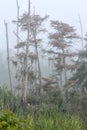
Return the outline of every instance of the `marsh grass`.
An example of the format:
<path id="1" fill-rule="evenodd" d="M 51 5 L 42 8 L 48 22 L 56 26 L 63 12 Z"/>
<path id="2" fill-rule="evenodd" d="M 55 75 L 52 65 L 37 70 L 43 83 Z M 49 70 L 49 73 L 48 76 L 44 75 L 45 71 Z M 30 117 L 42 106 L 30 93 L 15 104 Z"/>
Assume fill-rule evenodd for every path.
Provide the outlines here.
<path id="1" fill-rule="evenodd" d="M 54 116 L 49 115 L 51 116 L 48 115 L 39 115 L 35 120 L 35 124 L 34 122 L 35 128 L 35 130 L 82 130 L 82 122 L 79 118 L 75 116 L 71 116 L 71 117 L 68 115 L 63 115 L 59 113 L 55 113 L 57 114 Z"/>
<path id="2" fill-rule="evenodd" d="M 82 121 L 78 116 L 74 115 L 70 115 L 70 114 L 58 111 L 58 108 L 56 107 L 51 106 L 49 107 L 44 104 L 43 104 L 38 113 L 34 114 L 36 113 L 33 114 L 34 125 L 34 129 L 37 130 L 83 130 L 83 123 Z"/>

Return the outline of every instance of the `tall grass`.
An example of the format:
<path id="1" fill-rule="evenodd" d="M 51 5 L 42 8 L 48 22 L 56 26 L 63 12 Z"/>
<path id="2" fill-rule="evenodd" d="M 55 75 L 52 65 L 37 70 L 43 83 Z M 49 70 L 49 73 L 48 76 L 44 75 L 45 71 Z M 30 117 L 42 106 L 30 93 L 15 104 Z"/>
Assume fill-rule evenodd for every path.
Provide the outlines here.
<path id="1" fill-rule="evenodd" d="M 79 118 L 75 116 L 71 116 L 71 117 L 67 115 L 63 115 L 59 113 L 55 113 L 57 114 L 53 116 L 49 115 L 51 116 L 47 115 L 40 115 L 34 120 L 35 130 L 82 130 L 82 122 Z"/>
<path id="2" fill-rule="evenodd" d="M 22 130 L 83 130 L 83 123 L 81 119 L 75 115 L 71 115 L 66 112 L 66 113 L 63 111 L 61 111 L 61 106 L 63 105 L 58 105 L 59 103 L 59 102 L 53 103 L 55 100 L 55 99 L 50 103 L 40 103 L 38 107 L 34 105 L 34 106 L 32 105 L 28 108 L 26 112 L 23 111 L 22 108 L 20 109 L 17 98 L 8 91 L 8 89 L 4 88 L 0 88 L 0 109 L 3 110 L 9 110 L 14 111 L 14 107 L 15 108 L 18 110 L 15 112 L 17 116 L 16 117 L 18 118 L 19 122 L 15 123 L 16 126 L 15 127 L 19 128 L 21 121 L 24 129 L 25 127 L 27 128 Z M 0 117 L 3 120 L 0 120 L 1 125 L 2 129 L 0 130 L 7 130 L 2 127 L 5 127 L 3 123 L 4 120 L 8 125 L 10 127 L 8 122 L 11 117 L 12 124 L 13 123 L 14 123 L 15 115 L 11 114 L 10 116 L 8 112 L 8 111 L 4 113 L 4 112 L 5 111 L 1 112 Z M 12 127 L 11 125 L 11 130 L 20 130 L 20 129 L 12 128 L 13 126 Z M 3 115 L 6 115 L 4 119 L 3 116 Z M 26 124 L 25 122 L 26 120 Z M 61 104 L 61 101 L 60 103 Z"/>
<path id="3" fill-rule="evenodd" d="M 38 113 L 36 115 L 35 113 L 33 114 L 34 126 L 34 130 L 83 130 L 83 123 L 81 119 L 75 115 L 70 115 L 66 113 L 66 114 L 62 112 L 59 112 L 56 106 L 55 108 L 50 106 L 51 107 L 49 107 L 45 105 L 43 105 L 42 109 L 41 107 Z"/>
<path id="4" fill-rule="evenodd" d="M 33 114 L 32 116 L 28 115 L 25 117 L 23 117 L 21 118 L 9 111 L 0 111 L 0 130 L 83 130 L 82 128 L 82 124 L 81 120 L 77 117 L 75 116 L 71 116 L 71 117 L 67 115 L 68 116 L 64 115 L 61 115 L 61 113 L 56 113 L 55 118 L 54 117 L 50 115 L 50 117 L 48 114 L 46 115 L 39 114 L 36 118 Z"/>

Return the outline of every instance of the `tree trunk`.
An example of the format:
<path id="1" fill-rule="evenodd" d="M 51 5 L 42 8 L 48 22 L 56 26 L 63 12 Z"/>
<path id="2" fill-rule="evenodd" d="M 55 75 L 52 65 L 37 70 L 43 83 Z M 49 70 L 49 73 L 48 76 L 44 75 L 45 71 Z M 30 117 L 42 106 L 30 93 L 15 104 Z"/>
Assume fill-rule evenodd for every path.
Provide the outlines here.
<path id="1" fill-rule="evenodd" d="M 36 43 L 35 41 L 35 46 L 37 57 L 38 69 L 38 75 L 39 83 L 39 87 L 38 94 L 40 95 L 42 87 L 41 77 L 41 73 L 40 64 L 38 52 L 37 45 L 37 41 Z M 35 40 L 36 41 L 36 37 Z"/>
<path id="2" fill-rule="evenodd" d="M 5 25 L 6 31 L 6 35 L 7 47 L 7 56 L 8 68 L 8 73 L 9 75 L 10 87 L 12 93 L 12 86 L 11 73 L 10 67 L 9 56 L 9 47 L 8 34 L 8 26 L 6 22 Z"/>
<path id="3" fill-rule="evenodd" d="M 64 75 L 65 85 L 67 82 L 67 71 L 65 58 L 65 52 L 63 48 L 63 59 L 64 71 Z"/>
<path id="4" fill-rule="evenodd" d="M 18 87 L 18 96 L 20 96 L 21 82 L 21 66 L 20 68 L 21 65 L 19 60 L 21 59 L 17 58 L 17 73 Z M 19 9 L 18 0 L 16 0 L 17 6 L 17 46 L 19 43 Z M 17 48 L 17 54 L 19 54 L 19 48 Z"/>
<path id="5" fill-rule="evenodd" d="M 28 26 L 27 37 L 26 52 L 25 63 L 25 75 L 24 84 L 23 97 L 23 102 L 26 103 L 27 101 L 27 93 L 28 85 L 28 81 L 29 69 L 28 71 L 29 60 L 28 55 L 29 57 L 29 49 L 30 35 L 30 0 L 29 0 L 28 13 L 28 24 L 27 22 Z"/>

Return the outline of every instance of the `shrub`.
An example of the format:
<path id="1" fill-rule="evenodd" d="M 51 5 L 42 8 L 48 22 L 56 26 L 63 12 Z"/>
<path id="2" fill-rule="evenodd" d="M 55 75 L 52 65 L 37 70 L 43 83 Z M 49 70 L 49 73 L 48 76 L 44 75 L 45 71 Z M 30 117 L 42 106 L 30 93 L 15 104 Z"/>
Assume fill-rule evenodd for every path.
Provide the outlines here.
<path id="1" fill-rule="evenodd" d="M 19 118 L 11 112 L 9 111 L 0 111 L 0 130 L 31 130 L 33 126 L 33 119 L 32 118 L 28 116 L 27 118 L 22 118 L 24 119 Z"/>

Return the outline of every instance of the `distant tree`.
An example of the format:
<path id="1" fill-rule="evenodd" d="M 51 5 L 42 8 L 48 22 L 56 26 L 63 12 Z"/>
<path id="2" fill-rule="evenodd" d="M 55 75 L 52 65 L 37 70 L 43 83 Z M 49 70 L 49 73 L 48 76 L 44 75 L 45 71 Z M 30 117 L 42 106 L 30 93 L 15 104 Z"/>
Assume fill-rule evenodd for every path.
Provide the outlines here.
<path id="1" fill-rule="evenodd" d="M 42 81 L 41 76 L 41 70 L 39 56 L 38 47 L 41 42 L 42 42 L 42 38 L 38 38 L 40 34 L 41 33 L 45 33 L 47 31 L 45 27 L 43 27 L 43 23 L 47 20 L 48 16 L 42 17 L 39 15 L 34 14 L 34 15 L 31 16 L 31 24 L 30 28 L 31 26 L 31 31 L 32 43 L 34 44 L 36 56 L 37 56 L 37 66 L 36 70 L 38 71 L 35 71 L 39 73 L 36 73 L 37 80 L 38 78 L 39 80 L 39 95 L 40 93 L 42 88 L 42 84 L 41 79 Z"/>
<path id="2" fill-rule="evenodd" d="M 15 49 L 17 49 L 17 55 L 16 53 L 17 58 L 17 62 L 15 62 L 17 66 L 17 72 L 18 86 L 18 90 L 21 89 L 22 89 L 22 100 L 25 104 L 27 100 L 27 95 L 28 83 L 29 67 L 29 52 L 30 36 L 30 0 L 28 2 L 28 15 L 26 23 L 28 27 L 27 32 L 27 39 L 26 41 L 21 40 L 20 36 L 19 38 L 19 26 L 20 28 L 19 21 L 20 21 L 19 16 L 19 9 L 18 0 L 17 3 L 17 21 L 14 20 L 13 22 L 17 24 L 17 33 L 14 34 L 17 36 L 17 46 L 16 44 Z M 21 41 L 20 43 L 20 39 Z"/>
<path id="3" fill-rule="evenodd" d="M 36 80 L 35 86 L 37 86 L 37 82 L 39 81 L 38 87 L 39 87 L 37 91 L 39 92 L 39 95 L 41 90 L 42 85 L 41 80 L 41 70 L 39 58 L 38 47 L 40 44 L 42 40 L 43 39 L 38 37 L 40 37 L 40 33 L 45 33 L 46 31 L 45 27 L 43 27 L 43 24 L 48 17 L 49 16 L 41 17 L 40 15 L 34 14 L 32 15 L 30 15 L 30 44 L 31 42 L 30 46 L 33 46 L 34 51 L 35 49 L 34 53 L 32 53 L 33 58 L 35 56 L 36 57 L 35 62 L 35 70 L 36 74 L 35 72 L 36 79 L 35 82 Z M 19 20 L 20 25 L 22 30 L 25 31 L 29 30 L 28 29 L 27 21 L 28 15 L 29 14 L 25 13 L 23 15 Z"/>
<path id="4" fill-rule="evenodd" d="M 76 44 L 73 42 L 75 42 L 74 40 L 79 38 L 77 34 L 76 35 L 76 31 L 73 26 L 71 26 L 68 24 L 58 21 L 51 21 L 51 27 L 53 28 L 53 32 L 51 33 L 49 33 L 49 45 L 53 47 L 53 48 L 51 53 L 56 56 L 54 57 L 55 61 L 55 66 L 59 76 L 60 76 L 61 82 L 60 84 L 62 85 L 62 75 L 63 71 L 64 73 L 65 84 L 67 81 L 67 70 L 75 69 L 76 67 L 76 66 L 68 64 L 67 62 L 67 58 L 68 56 L 71 60 L 71 57 L 73 57 L 77 54 L 74 52 L 73 52 L 71 48 L 73 47 L 73 44 L 72 43 Z"/>
<path id="5" fill-rule="evenodd" d="M 80 50 L 78 53 L 78 59 L 77 64 L 79 64 L 79 66 L 76 72 L 73 76 L 72 79 L 77 80 L 76 85 L 77 83 L 77 87 L 78 85 L 82 93 L 85 93 L 87 90 L 87 32 L 84 39 L 85 44 L 84 49 Z"/>
<path id="6" fill-rule="evenodd" d="M 17 11 L 18 9 L 17 17 L 17 21 L 12 21 L 17 23 L 17 33 L 14 34 L 17 36 L 17 46 L 16 44 L 15 49 L 17 49 L 17 54 L 16 54 L 18 61 L 17 59 L 18 70 L 20 71 L 17 71 L 17 76 L 19 84 L 18 86 L 19 90 L 21 87 L 22 91 L 22 98 L 24 101 L 24 102 L 26 101 L 28 85 L 28 83 L 30 88 L 31 80 L 32 82 L 31 77 L 34 79 L 36 88 L 38 94 L 40 94 L 42 88 L 41 77 L 41 71 L 39 57 L 38 47 L 42 41 L 42 38 L 38 38 L 40 37 L 40 33 L 45 33 L 46 31 L 45 27 L 43 27 L 43 24 L 48 17 L 48 16 L 41 17 L 40 15 L 36 15 L 35 12 L 32 16 L 30 13 L 30 0 L 29 2 L 28 13 L 24 13 L 20 18 L 19 15 L 19 11 L 18 0 L 17 3 Z M 19 36 L 19 27 L 26 35 L 27 33 L 26 40 L 23 41 Z M 32 67 L 33 66 L 35 66 L 35 73 L 34 70 Z M 37 85 L 38 82 L 38 87 Z"/>

